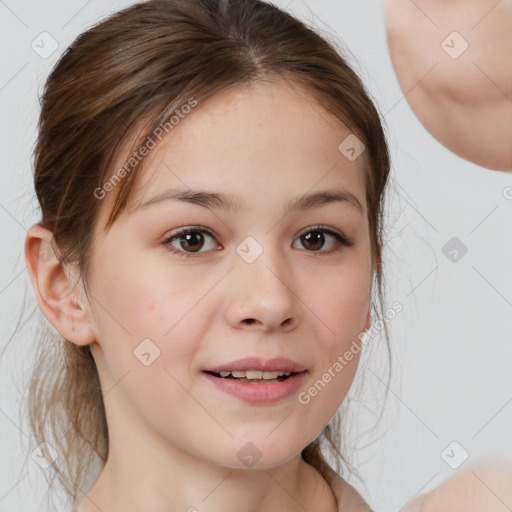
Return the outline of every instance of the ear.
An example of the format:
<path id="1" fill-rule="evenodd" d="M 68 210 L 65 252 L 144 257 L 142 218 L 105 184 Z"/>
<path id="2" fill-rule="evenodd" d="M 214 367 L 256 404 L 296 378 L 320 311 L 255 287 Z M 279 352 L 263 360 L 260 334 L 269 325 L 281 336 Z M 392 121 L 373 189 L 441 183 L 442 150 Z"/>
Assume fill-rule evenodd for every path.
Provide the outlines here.
<path id="1" fill-rule="evenodd" d="M 78 345 L 86 345 L 95 341 L 95 335 L 85 305 L 78 278 L 69 268 L 60 263 L 60 256 L 51 231 L 44 228 L 37 223 L 28 230 L 24 250 L 27 267 L 39 307 L 44 315 L 60 334 L 67 340 Z"/>

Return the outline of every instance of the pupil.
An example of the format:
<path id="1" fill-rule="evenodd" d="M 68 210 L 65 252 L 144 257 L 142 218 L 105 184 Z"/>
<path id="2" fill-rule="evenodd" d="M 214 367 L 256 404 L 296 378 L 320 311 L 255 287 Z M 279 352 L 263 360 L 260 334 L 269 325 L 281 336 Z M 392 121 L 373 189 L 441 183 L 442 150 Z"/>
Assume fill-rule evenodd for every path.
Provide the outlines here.
<path id="1" fill-rule="evenodd" d="M 183 249 L 192 249 L 191 253 L 192 252 L 195 252 L 201 248 L 203 235 L 197 232 L 193 232 L 195 233 L 188 233 L 182 236 L 186 241 L 186 245 L 187 243 L 188 247 L 184 247 L 183 243 L 181 244 Z M 194 245 L 198 245 L 198 247 L 193 247 Z M 191 247 L 191 243 L 192 241 L 192 245 Z"/>
<path id="2" fill-rule="evenodd" d="M 303 236 L 303 241 L 307 241 L 307 243 L 313 243 L 315 247 L 310 247 L 316 250 L 321 248 L 323 244 L 323 233 L 322 233 L 318 231 L 314 231 L 316 232 L 311 232 Z"/>
<path id="3" fill-rule="evenodd" d="M 189 233 L 182 235 L 182 239 L 184 238 L 188 247 L 184 247 L 183 243 L 181 244 L 183 249 L 191 249 L 191 252 L 197 252 L 201 248 L 203 241 L 203 235 L 197 231 L 193 233 Z M 316 250 L 320 249 L 322 246 L 324 241 L 323 238 L 323 233 L 316 231 L 302 236 L 303 242 L 307 245 L 309 244 L 311 249 Z"/>

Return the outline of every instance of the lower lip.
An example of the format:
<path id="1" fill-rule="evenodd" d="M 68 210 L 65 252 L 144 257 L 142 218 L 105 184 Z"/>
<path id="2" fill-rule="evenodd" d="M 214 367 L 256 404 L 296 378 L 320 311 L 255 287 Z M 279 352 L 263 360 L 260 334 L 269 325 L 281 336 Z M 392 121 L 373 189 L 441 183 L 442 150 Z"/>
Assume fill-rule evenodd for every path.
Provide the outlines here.
<path id="1" fill-rule="evenodd" d="M 277 402 L 290 396 L 298 390 L 304 377 L 308 372 L 304 371 L 291 376 L 283 381 L 270 383 L 263 380 L 252 383 L 244 382 L 240 382 L 233 379 L 227 379 L 214 376 L 205 372 L 202 373 L 221 390 L 237 397 L 247 402 L 265 404 Z"/>

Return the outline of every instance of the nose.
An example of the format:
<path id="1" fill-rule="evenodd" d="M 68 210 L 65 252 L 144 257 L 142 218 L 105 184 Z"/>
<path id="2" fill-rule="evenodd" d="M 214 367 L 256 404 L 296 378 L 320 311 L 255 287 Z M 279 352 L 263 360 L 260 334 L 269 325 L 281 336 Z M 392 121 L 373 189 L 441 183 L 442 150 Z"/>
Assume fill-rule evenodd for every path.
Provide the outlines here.
<path id="1" fill-rule="evenodd" d="M 275 331 L 286 332 L 296 328 L 300 320 L 299 315 L 301 315 L 300 302 L 294 290 L 292 273 L 285 263 L 272 256 L 269 251 L 264 251 L 254 262 L 248 263 L 240 258 L 235 263 L 235 267 L 230 273 L 229 288 L 227 292 L 229 299 L 225 312 L 228 323 L 233 327 L 239 329 L 261 330 L 267 332 Z"/>

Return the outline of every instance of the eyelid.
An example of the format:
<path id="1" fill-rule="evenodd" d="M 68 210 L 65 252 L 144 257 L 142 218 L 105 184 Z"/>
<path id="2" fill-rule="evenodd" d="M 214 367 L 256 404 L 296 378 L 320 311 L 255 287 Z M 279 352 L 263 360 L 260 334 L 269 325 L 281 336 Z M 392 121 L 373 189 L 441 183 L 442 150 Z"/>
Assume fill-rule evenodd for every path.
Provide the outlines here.
<path id="1" fill-rule="evenodd" d="M 320 256 L 338 252 L 343 248 L 351 247 L 355 244 L 341 231 L 326 225 L 312 225 L 303 229 L 295 236 L 294 241 L 305 234 L 312 232 L 320 231 L 329 235 L 333 236 L 341 247 L 329 250 L 311 251 L 305 251 L 310 253 L 314 256 Z M 187 252 L 178 250 L 172 247 L 171 242 L 176 239 L 185 234 L 199 232 L 207 234 L 216 240 L 216 235 L 211 229 L 204 226 L 196 225 L 192 225 L 177 229 L 163 240 L 162 245 L 167 247 L 174 253 L 186 257 L 195 257 L 212 251 Z"/>
<path id="2" fill-rule="evenodd" d="M 199 232 L 207 234 L 216 240 L 216 235 L 211 229 L 204 226 L 196 225 L 193 225 L 179 228 L 169 235 L 163 240 L 162 245 L 168 247 L 171 252 L 178 255 L 186 257 L 193 257 L 204 253 L 209 251 L 202 251 L 195 253 L 187 253 L 187 252 L 178 250 L 172 247 L 171 242 L 179 237 L 189 233 Z"/>
<path id="3" fill-rule="evenodd" d="M 324 225 L 315 225 L 309 226 L 300 231 L 296 237 L 299 238 L 305 234 L 312 232 L 319 231 L 327 234 L 332 236 L 336 239 L 338 243 L 338 247 L 330 250 L 310 251 L 305 251 L 314 257 L 327 256 L 333 254 L 339 253 L 343 249 L 352 247 L 354 244 L 343 232 L 337 229 L 330 226 Z"/>
<path id="4" fill-rule="evenodd" d="M 337 229 L 330 226 L 318 224 L 319 225 L 312 225 L 305 228 L 299 232 L 296 236 L 299 237 L 307 233 L 315 231 L 320 231 L 325 232 L 334 236 L 337 236 L 341 238 L 348 244 L 353 245 L 353 244 L 345 234 L 341 231 Z"/>

